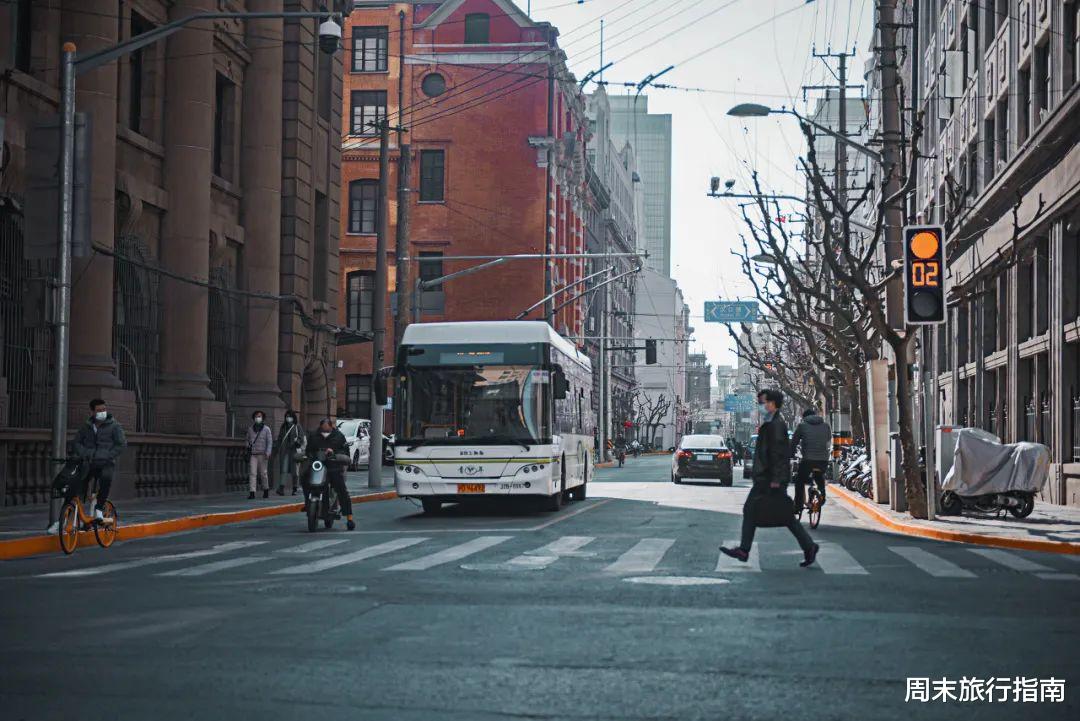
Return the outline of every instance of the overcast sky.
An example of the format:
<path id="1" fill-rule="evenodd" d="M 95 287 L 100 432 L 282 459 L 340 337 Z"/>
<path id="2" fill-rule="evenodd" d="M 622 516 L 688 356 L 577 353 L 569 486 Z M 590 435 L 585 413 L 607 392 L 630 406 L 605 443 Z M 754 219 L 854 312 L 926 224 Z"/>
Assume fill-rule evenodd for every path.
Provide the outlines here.
<path id="1" fill-rule="evenodd" d="M 605 62 L 616 62 L 604 75 L 606 81 L 637 81 L 672 64 L 677 66 L 658 81 L 686 88 L 701 88 L 710 91 L 650 90 L 649 111 L 673 115 L 672 271 L 690 306 L 696 341 L 690 350 L 707 352 L 711 364 L 735 364 L 733 346 L 723 325 L 703 323 L 703 301 L 746 298 L 751 292 L 730 252 L 734 248 L 742 225 L 735 202 L 706 198 L 710 176 L 735 179 L 744 193 L 749 191 L 749 171 L 756 168 L 764 186 L 776 192 L 801 195 L 796 159 L 805 147 L 796 122 L 791 116 L 739 120 L 725 115 L 732 105 L 746 101 L 804 109 L 801 86 L 835 83 L 824 62 L 811 56 L 814 45 L 819 53 L 856 50 L 857 57 L 849 63 L 849 84 L 860 84 L 872 31 L 873 0 L 651 0 L 586 0 L 582 5 L 565 0 L 533 0 L 532 17 L 556 24 L 572 70 L 580 78 L 599 65 L 599 16 L 605 17 Z M 608 85 L 611 95 L 627 91 Z M 824 93 L 812 90 L 811 99 Z M 524 9 L 527 0 L 515 0 Z"/>

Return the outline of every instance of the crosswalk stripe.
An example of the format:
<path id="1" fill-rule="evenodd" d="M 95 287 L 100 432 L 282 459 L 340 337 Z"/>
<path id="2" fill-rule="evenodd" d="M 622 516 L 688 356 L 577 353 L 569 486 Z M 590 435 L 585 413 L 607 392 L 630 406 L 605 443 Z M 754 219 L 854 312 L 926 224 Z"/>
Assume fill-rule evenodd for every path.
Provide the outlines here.
<path id="1" fill-rule="evenodd" d="M 759 549 L 759 545 L 753 545 L 749 554 L 748 562 L 743 563 L 720 552 L 718 558 L 715 570 L 717 572 L 761 572 Z M 723 545 L 729 548 L 734 548 L 738 546 L 740 542 L 739 540 L 726 540 Z"/>
<path id="2" fill-rule="evenodd" d="M 171 577 L 194 577 L 203 576 L 223 570 L 236 568 L 271 559 L 271 556 L 248 556 L 211 562 L 157 574 L 158 576 Z"/>
<path id="3" fill-rule="evenodd" d="M 975 578 L 976 574 L 921 548 L 912 546 L 890 546 L 889 549 L 931 576 L 943 578 Z"/>
<path id="4" fill-rule="evenodd" d="M 145 566 L 211 556 L 264 544 L 267 541 L 241 541 L 221 544 L 205 550 L 149 557 L 99 566 L 42 574 L 38 577 L 82 577 L 96 575 Z"/>
<path id="5" fill-rule="evenodd" d="M 287 575 L 310 574 L 364 560 L 389 553 L 421 543 L 429 539 L 422 537 L 413 537 L 411 538 L 400 538 L 365 548 L 351 553 L 333 556 L 315 561 L 274 571 L 272 575 Z"/>
<path id="6" fill-rule="evenodd" d="M 646 538 L 641 540 L 612 563 L 606 567 L 605 571 L 618 574 L 645 573 L 653 571 L 660 562 L 668 550 L 674 543 L 675 539 L 655 538 Z"/>
<path id="7" fill-rule="evenodd" d="M 491 547 L 509 540 L 512 536 L 482 536 L 466 542 L 419 558 L 389 566 L 383 570 L 392 571 L 404 571 L 425 570 L 462 559 Z"/>
<path id="8" fill-rule="evenodd" d="M 826 574 L 845 575 L 868 575 L 869 573 L 851 554 L 838 544 L 826 542 L 820 542 L 820 550 L 816 562 Z"/>
<path id="9" fill-rule="evenodd" d="M 997 549 L 972 548 L 967 550 L 1013 570 L 1024 572 L 1054 572 L 1054 569 L 1009 552 Z"/>
<path id="10" fill-rule="evenodd" d="M 508 560 L 507 566 L 531 569 L 542 569 L 548 567 L 561 557 L 571 555 L 595 539 L 594 537 L 565 536 L 545 545 Z"/>
<path id="11" fill-rule="evenodd" d="M 1038 577 L 1045 580 L 1066 580 L 1073 581 L 1080 580 L 1080 575 L 1071 573 L 1057 572 L 1041 572 L 1034 574 Z"/>
<path id="12" fill-rule="evenodd" d="M 328 539 L 320 540 L 304 543 L 294 547 L 283 549 L 279 552 L 290 554 L 301 554 L 323 549 L 348 542 L 348 539 Z"/>

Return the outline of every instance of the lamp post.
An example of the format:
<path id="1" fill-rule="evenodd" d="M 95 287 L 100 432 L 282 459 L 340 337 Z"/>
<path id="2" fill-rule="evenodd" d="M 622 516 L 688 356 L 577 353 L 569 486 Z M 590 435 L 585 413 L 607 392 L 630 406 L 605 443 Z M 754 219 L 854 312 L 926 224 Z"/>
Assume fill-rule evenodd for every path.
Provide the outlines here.
<path id="1" fill-rule="evenodd" d="M 878 166 L 882 166 L 882 157 L 880 153 L 862 144 L 852 140 L 847 136 L 807 118 L 795 111 L 787 108 L 773 109 L 761 104 L 749 103 L 742 103 L 731 108 L 728 112 L 729 116 L 745 118 L 764 117 L 775 114 L 785 114 L 793 116 L 817 130 L 853 148 L 873 160 Z"/>

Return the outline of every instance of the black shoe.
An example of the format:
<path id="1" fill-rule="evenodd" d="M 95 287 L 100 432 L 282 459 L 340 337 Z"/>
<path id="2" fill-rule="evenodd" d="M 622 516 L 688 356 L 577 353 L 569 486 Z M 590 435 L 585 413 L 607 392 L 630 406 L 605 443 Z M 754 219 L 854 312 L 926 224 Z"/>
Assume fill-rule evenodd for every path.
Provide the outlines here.
<path id="1" fill-rule="evenodd" d="M 820 547 L 815 543 L 810 551 L 804 552 L 804 561 L 800 562 L 800 567 L 809 567 L 814 563 Z"/>
<path id="2" fill-rule="evenodd" d="M 351 531 L 355 530 L 356 526 L 355 522 L 354 521 L 350 519 L 351 520 L 347 520 L 347 531 Z"/>
<path id="3" fill-rule="evenodd" d="M 255 499 L 256 496 L 254 491 L 250 491 L 248 497 L 249 500 L 254 499 Z"/>
<path id="4" fill-rule="evenodd" d="M 276 495 L 280 496 L 284 496 L 284 486 L 280 485 L 279 485 L 276 490 Z"/>
<path id="5" fill-rule="evenodd" d="M 297 495 L 298 491 L 299 490 L 295 487 L 293 487 L 291 493 L 293 496 Z"/>
<path id="6" fill-rule="evenodd" d="M 729 548 L 721 546 L 720 551 L 726 555 L 744 563 L 748 562 L 748 552 L 740 548 Z"/>
<path id="7" fill-rule="evenodd" d="M 269 490 L 268 488 L 263 490 L 263 498 L 265 499 L 269 497 Z"/>

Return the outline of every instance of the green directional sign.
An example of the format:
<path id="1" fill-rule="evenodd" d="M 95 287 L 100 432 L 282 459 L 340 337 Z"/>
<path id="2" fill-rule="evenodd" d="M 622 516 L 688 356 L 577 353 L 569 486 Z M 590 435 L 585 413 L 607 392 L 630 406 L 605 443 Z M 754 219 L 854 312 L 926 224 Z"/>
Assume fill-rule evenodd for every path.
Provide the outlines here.
<path id="1" fill-rule="evenodd" d="M 727 323 L 754 323 L 759 321 L 759 307 L 757 301 L 706 301 L 704 305 L 704 318 L 706 322 Z"/>

